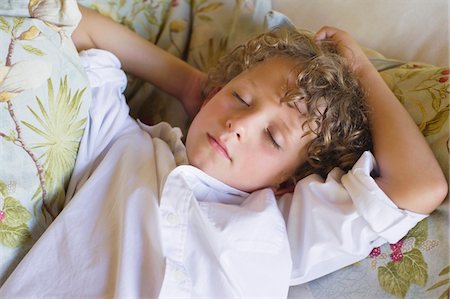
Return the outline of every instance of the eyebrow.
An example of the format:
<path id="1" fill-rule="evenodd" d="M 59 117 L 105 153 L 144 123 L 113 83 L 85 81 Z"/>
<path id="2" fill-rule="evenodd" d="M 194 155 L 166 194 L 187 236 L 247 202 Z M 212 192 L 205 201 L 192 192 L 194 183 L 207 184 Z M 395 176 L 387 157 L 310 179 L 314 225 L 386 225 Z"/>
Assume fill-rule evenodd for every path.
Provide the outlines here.
<path id="1" fill-rule="evenodd" d="M 247 84 L 251 85 L 251 88 L 256 89 L 258 89 L 258 87 L 256 83 L 251 78 L 247 78 L 243 81 Z"/>

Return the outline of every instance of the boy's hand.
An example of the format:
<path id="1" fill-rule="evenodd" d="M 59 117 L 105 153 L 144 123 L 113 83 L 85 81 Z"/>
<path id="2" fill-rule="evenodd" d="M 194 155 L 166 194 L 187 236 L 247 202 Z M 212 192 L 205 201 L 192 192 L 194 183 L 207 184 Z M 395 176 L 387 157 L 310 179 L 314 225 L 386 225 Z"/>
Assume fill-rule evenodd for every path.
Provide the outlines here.
<path id="1" fill-rule="evenodd" d="M 371 67 L 371 63 L 357 42 L 346 32 L 339 29 L 333 27 L 325 26 L 318 31 L 315 36 L 317 42 L 326 41 L 326 40 L 334 42 L 337 46 L 338 53 L 342 56 L 348 60 L 354 72 L 357 74 L 367 66 Z"/>

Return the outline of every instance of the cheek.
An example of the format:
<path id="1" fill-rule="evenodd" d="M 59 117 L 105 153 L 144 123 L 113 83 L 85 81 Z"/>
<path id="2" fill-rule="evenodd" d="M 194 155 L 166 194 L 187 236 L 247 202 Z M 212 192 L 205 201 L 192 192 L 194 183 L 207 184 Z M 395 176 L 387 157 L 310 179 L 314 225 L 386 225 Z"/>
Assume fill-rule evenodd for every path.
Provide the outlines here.
<path id="1" fill-rule="evenodd" d="M 216 104 L 211 102 L 209 102 L 204 104 L 197 114 L 193 120 L 190 127 L 195 126 L 199 128 L 197 129 L 205 129 L 207 125 L 208 126 L 213 122 L 217 121 L 218 117 L 223 113 L 223 108 Z"/>
<path id="2" fill-rule="evenodd" d="M 206 108 L 202 108 L 197 114 L 194 118 L 189 127 L 188 132 L 186 138 L 186 142 L 187 144 L 190 139 L 195 139 L 202 132 L 211 125 L 211 119 L 213 115 L 213 113 Z"/>
<path id="3" fill-rule="evenodd" d="M 302 154 L 302 152 L 299 148 L 299 150 L 293 150 L 286 152 L 281 153 L 278 155 L 273 155 L 265 159 L 265 163 L 268 173 L 272 174 L 271 181 L 276 184 L 281 183 L 286 180 L 292 175 L 293 175 L 299 166 L 304 163 L 305 159 Z"/>
<path id="4" fill-rule="evenodd" d="M 286 173 L 288 168 L 290 164 L 280 160 L 280 158 L 278 155 L 274 155 L 273 152 L 267 154 L 263 149 L 257 154 L 254 153 L 258 151 L 253 151 L 248 154 L 244 162 L 244 165 L 240 165 L 240 168 L 245 176 L 246 180 L 251 179 L 259 187 L 266 187 L 274 185 L 279 182 L 280 178 Z"/>

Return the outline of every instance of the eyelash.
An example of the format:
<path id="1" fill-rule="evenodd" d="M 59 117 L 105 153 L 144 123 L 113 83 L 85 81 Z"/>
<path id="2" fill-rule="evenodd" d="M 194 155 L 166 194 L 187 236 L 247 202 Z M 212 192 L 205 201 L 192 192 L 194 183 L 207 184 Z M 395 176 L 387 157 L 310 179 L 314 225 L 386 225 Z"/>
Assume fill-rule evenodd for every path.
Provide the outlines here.
<path id="1" fill-rule="evenodd" d="M 280 150 L 281 148 L 281 147 L 275 140 L 272 134 L 269 129 L 266 129 L 267 136 L 269 140 L 275 148 L 275 149 Z"/>
<path id="2" fill-rule="evenodd" d="M 248 107 L 251 105 L 249 104 L 241 98 L 239 94 L 237 92 L 233 91 L 232 94 L 234 98 L 235 98 L 243 104 L 247 106 Z"/>

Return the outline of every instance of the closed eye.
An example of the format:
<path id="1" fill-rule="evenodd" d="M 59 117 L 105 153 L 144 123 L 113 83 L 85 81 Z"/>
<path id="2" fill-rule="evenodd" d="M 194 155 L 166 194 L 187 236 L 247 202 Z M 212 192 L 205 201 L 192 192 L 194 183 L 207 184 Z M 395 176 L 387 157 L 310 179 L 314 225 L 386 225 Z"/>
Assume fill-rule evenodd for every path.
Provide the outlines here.
<path id="1" fill-rule="evenodd" d="M 266 134 L 268 139 L 272 144 L 275 148 L 275 149 L 280 150 L 281 148 L 281 147 L 276 141 L 269 129 L 266 129 Z"/>
<path id="2" fill-rule="evenodd" d="M 234 98 L 235 98 L 243 104 L 247 106 L 248 107 L 251 105 L 245 101 L 237 92 L 233 91 L 232 94 Z"/>

